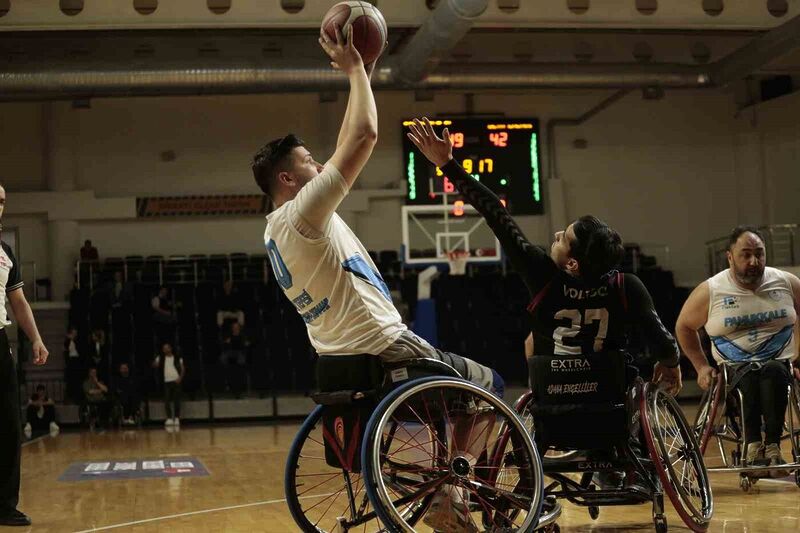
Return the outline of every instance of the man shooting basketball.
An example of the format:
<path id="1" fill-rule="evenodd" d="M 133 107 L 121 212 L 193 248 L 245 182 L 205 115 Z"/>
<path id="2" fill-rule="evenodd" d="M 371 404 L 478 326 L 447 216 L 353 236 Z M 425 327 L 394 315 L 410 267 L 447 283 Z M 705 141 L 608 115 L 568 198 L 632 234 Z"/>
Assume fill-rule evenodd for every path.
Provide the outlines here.
<path id="1" fill-rule="evenodd" d="M 346 41 L 337 25 L 335 42 L 322 32 L 319 42 L 332 61 L 332 66 L 346 74 L 350 83 L 350 94 L 335 153 L 325 165 L 318 163 L 300 139 L 291 134 L 268 143 L 255 156 L 252 167 L 256 183 L 272 201 L 276 209 L 268 215 L 264 239 L 275 277 L 284 292 L 304 319 L 312 343 L 318 354 L 331 356 L 373 354 L 388 362 L 422 357 L 440 360 L 455 368 L 465 379 L 503 395 L 503 379 L 493 370 L 457 355 L 440 351 L 406 329 L 392 302 L 388 288 L 363 245 L 335 211 L 350 189 L 369 158 L 377 140 L 377 112 L 368 74 L 349 31 Z M 458 520 L 454 512 L 444 517 L 447 524 Z M 467 532 L 469 524 L 458 523 L 458 528 Z M 453 506 L 439 504 L 446 513 Z"/>

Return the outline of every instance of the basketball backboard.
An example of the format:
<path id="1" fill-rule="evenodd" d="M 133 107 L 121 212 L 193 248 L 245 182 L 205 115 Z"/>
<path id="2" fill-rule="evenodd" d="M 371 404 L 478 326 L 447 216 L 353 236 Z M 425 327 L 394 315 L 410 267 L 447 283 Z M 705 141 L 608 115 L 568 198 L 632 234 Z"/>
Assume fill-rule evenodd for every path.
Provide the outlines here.
<path id="1" fill-rule="evenodd" d="M 432 205 L 402 206 L 402 215 L 403 260 L 405 264 L 418 266 L 448 263 L 447 252 L 462 251 L 469 251 L 468 263 L 498 263 L 502 257 L 500 244 L 483 218 L 471 205 Z"/>

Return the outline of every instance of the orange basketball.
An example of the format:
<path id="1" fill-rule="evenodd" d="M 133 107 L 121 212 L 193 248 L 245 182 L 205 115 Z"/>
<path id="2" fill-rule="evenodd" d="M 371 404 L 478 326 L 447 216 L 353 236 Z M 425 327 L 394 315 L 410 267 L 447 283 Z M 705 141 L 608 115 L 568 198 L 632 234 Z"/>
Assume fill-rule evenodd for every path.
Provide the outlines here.
<path id="1" fill-rule="evenodd" d="M 321 28 L 331 39 L 336 40 L 334 24 L 338 24 L 346 38 L 349 31 L 353 31 L 353 42 L 355 47 L 359 52 L 365 65 L 372 63 L 380 56 L 385 46 L 388 34 L 385 20 L 379 9 L 365 1 L 344 1 L 336 4 L 327 12 L 322 22 Z"/>

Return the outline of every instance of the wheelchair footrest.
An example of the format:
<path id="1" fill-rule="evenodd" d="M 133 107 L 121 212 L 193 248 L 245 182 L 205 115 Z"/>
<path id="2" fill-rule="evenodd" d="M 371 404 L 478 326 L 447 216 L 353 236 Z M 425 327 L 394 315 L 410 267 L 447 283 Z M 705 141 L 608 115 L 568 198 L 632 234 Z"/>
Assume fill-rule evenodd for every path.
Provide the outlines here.
<path id="1" fill-rule="evenodd" d="M 564 498 L 577 505 L 584 506 L 599 506 L 632 505 L 650 502 L 652 499 L 651 495 L 633 490 L 605 490 L 583 491 L 579 492 L 569 490 L 565 491 L 555 491 L 550 494 L 559 498 Z"/>
<path id="2" fill-rule="evenodd" d="M 785 471 L 787 475 L 796 470 L 800 470 L 800 463 L 795 462 L 771 466 L 767 463 L 762 465 L 758 464 L 754 466 L 740 467 L 715 467 L 707 468 L 707 471 L 716 473 L 719 472 L 747 474 L 753 474 L 762 473 L 767 470 L 772 471 L 776 470 Z M 770 478 L 771 476 L 767 475 L 755 476 L 757 475 L 751 475 L 747 477 Z"/>

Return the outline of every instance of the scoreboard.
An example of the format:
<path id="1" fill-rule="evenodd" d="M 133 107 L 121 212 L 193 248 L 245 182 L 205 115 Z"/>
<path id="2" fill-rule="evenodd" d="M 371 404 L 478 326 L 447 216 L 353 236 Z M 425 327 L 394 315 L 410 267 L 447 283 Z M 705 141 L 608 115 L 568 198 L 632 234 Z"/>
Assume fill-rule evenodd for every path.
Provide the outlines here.
<path id="1" fill-rule="evenodd" d="M 453 157 L 466 171 L 498 195 L 512 214 L 543 214 L 543 204 L 541 192 L 539 145 L 539 124 L 537 119 L 479 118 L 439 118 L 430 121 L 438 135 L 447 126 L 453 142 Z M 406 205 L 425 205 L 442 204 L 445 197 L 457 216 L 459 206 L 464 206 L 464 200 L 447 177 L 440 169 L 429 162 L 406 135 L 413 120 L 403 120 L 403 139 L 404 171 L 407 182 Z"/>

